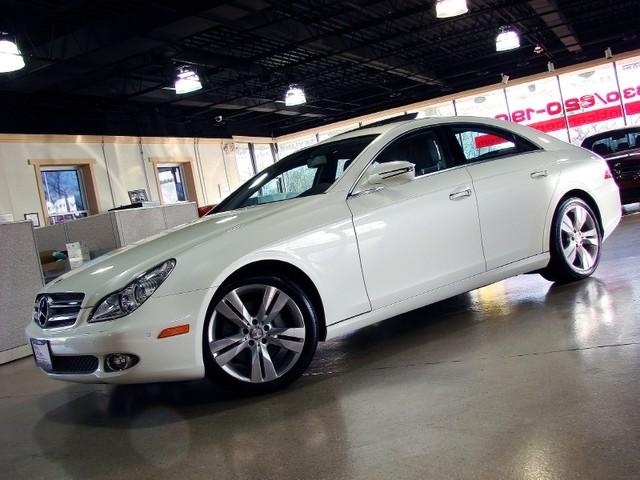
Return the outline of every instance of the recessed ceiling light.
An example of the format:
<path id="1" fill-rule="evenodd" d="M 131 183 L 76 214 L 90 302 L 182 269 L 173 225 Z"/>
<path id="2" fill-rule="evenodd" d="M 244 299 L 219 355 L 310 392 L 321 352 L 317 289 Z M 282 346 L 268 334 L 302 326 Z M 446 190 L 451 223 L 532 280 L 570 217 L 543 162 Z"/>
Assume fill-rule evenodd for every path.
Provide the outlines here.
<path id="1" fill-rule="evenodd" d="M 291 106 L 300 105 L 306 103 L 306 97 L 304 92 L 302 88 L 301 88 L 296 85 L 290 85 L 288 90 L 285 96 L 285 106 Z"/>
<path id="2" fill-rule="evenodd" d="M 23 57 L 16 43 L 7 37 L 0 38 L 0 72 L 3 73 L 12 72 L 24 68 L 25 64 Z"/>
<path id="3" fill-rule="evenodd" d="M 466 0 L 437 0 L 436 5 L 436 14 L 437 18 L 449 18 L 457 16 L 464 14 L 468 12 L 468 8 Z"/>
<path id="4" fill-rule="evenodd" d="M 505 51 L 515 49 L 520 47 L 520 39 L 518 34 L 515 30 L 510 27 L 504 26 L 500 28 L 500 31 L 496 38 L 496 51 Z"/>
<path id="5" fill-rule="evenodd" d="M 185 94 L 202 89 L 202 85 L 198 76 L 194 69 L 188 66 L 183 66 L 178 69 L 175 82 L 175 88 L 176 94 Z"/>

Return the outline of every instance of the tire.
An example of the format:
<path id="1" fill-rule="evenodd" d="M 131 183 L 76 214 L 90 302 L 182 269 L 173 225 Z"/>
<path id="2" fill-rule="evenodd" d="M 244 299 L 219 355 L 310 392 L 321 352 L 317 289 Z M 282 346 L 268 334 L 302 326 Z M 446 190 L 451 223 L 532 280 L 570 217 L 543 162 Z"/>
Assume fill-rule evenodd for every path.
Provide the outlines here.
<path id="1" fill-rule="evenodd" d="M 313 358 L 318 342 L 318 317 L 309 296 L 294 283 L 287 279 L 270 276 L 254 276 L 229 283 L 220 289 L 213 299 L 204 328 L 203 339 L 203 355 L 207 377 L 215 382 L 225 384 L 245 393 L 256 394 L 269 392 L 284 387 L 302 375 Z"/>
<path id="2" fill-rule="evenodd" d="M 592 275 L 598 266 L 600 259 L 602 238 L 601 237 L 601 229 L 597 217 L 589 205 L 580 198 L 568 198 L 560 204 L 555 213 L 551 230 L 550 247 L 551 260 L 548 266 L 540 272 L 543 277 L 549 281 L 566 283 L 583 279 Z"/>

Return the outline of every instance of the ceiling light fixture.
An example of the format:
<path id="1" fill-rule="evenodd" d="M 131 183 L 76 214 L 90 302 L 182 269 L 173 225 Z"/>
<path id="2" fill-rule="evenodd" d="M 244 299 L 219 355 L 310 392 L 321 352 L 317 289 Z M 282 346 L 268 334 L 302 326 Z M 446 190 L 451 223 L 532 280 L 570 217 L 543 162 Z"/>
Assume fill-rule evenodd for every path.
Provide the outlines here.
<path id="1" fill-rule="evenodd" d="M 180 95 L 188 93 L 202 89 L 202 85 L 198 76 L 194 69 L 188 66 L 183 66 L 178 69 L 175 84 L 175 92 Z"/>
<path id="2" fill-rule="evenodd" d="M 436 5 L 436 14 L 437 18 L 449 18 L 457 16 L 464 14 L 468 12 L 468 8 L 466 0 L 437 0 Z"/>
<path id="3" fill-rule="evenodd" d="M 504 26 L 500 28 L 499 33 L 496 38 L 496 51 L 505 51 L 515 49 L 520 47 L 520 39 L 518 33 L 510 27 Z"/>
<path id="4" fill-rule="evenodd" d="M 24 68 L 25 64 L 23 57 L 16 43 L 9 38 L 5 32 L 0 39 L 0 73 L 4 73 L 16 71 Z"/>
<path id="5" fill-rule="evenodd" d="M 301 88 L 296 85 L 290 85 L 288 90 L 285 96 L 285 106 L 291 106 L 300 105 L 306 103 L 306 97 L 304 92 L 302 88 Z"/>

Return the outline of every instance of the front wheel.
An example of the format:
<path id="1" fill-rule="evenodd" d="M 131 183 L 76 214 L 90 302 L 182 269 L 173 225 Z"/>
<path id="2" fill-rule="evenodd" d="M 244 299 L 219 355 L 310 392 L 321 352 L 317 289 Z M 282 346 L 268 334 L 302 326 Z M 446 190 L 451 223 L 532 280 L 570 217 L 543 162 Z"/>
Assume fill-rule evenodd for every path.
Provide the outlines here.
<path id="1" fill-rule="evenodd" d="M 307 368 L 315 352 L 318 339 L 318 322 L 314 307 L 306 293 L 289 280 L 267 276 L 257 276 L 232 283 L 222 288 L 213 301 L 213 306 L 204 330 L 204 358 L 207 375 L 214 381 L 218 380 L 249 393 L 262 393 L 282 387 L 299 377 Z"/>
<path id="2" fill-rule="evenodd" d="M 599 264 L 601 249 L 601 230 L 596 216 L 590 206 L 579 198 L 569 198 L 560 205 L 554 217 L 551 233 L 550 251 L 551 259 L 549 265 L 539 273 L 549 281 L 564 282 L 570 282 L 585 278 L 593 274 Z"/>

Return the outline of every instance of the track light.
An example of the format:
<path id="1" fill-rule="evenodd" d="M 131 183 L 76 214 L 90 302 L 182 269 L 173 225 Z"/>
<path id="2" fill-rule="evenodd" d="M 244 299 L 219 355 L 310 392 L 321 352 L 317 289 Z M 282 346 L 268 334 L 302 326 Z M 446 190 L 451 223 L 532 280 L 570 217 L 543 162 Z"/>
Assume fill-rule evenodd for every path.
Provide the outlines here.
<path id="1" fill-rule="evenodd" d="M 464 14 L 468 12 L 468 8 L 466 0 L 437 0 L 436 5 L 436 14 L 437 18 L 448 18 L 458 16 Z"/>
<path id="2" fill-rule="evenodd" d="M 185 94 L 202 89 L 202 85 L 199 78 L 197 74 L 191 67 L 187 66 L 183 66 L 178 69 L 176 78 L 175 83 L 175 88 L 176 94 Z"/>
<path id="3" fill-rule="evenodd" d="M 285 106 L 291 106 L 300 105 L 306 103 L 306 97 L 303 89 L 295 85 L 290 85 L 288 90 L 285 96 Z"/>
<path id="4" fill-rule="evenodd" d="M 0 40 L 0 73 L 12 72 L 24 68 L 25 64 L 23 57 L 15 41 L 12 41 L 5 32 Z"/>
<path id="5" fill-rule="evenodd" d="M 504 26 L 500 27 L 500 31 L 496 38 L 496 51 L 505 51 L 515 49 L 520 47 L 520 39 L 518 33 L 510 27 Z"/>

